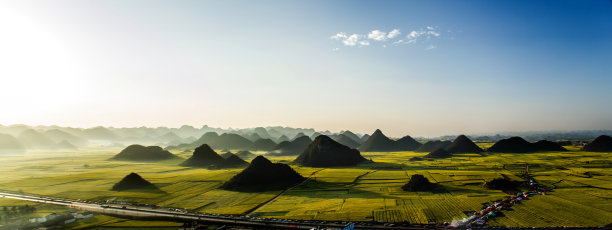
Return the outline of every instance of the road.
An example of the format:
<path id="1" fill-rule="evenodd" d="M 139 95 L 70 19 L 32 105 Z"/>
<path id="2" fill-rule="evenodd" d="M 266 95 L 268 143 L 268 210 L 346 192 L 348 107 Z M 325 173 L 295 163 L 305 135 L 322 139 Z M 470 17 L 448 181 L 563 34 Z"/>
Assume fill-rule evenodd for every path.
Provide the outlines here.
<path id="1" fill-rule="evenodd" d="M 15 199 L 34 202 L 66 206 L 72 208 L 102 214 L 135 218 L 166 219 L 179 222 L 191 222 L 195 221 L 232 226 L 245 226 L 270 229 L 315 229 L 319 228 L 336 229 L 342 229 L 347 223 L 315 221 L 289 220 L 268 219 L 243 216 L 224 216 L 215 214 L 195 213 L 182 211 L 170 208 L 140 206 L 128 205 L 99 203 L 61 198 L 57 198 L 33 194 L 27 194 L 8 191 L 0 191 L 0 198 Z M 386 226 L 382 224 L 373 224 L 366 222 L 359 222 L 355 224 L 355 229 L 423 229 L 430 228 L 433 226 Z"/>

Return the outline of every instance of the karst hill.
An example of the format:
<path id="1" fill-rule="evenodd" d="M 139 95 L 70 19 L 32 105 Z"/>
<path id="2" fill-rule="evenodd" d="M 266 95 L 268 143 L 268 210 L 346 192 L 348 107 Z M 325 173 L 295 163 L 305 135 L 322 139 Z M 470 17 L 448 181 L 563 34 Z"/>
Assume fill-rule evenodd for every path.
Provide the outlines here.
<path id="1" fill-rule="evenodd" d="M 119 153 L 112 158 L 114 160 L 139 161 L 158 161 L 172 159 L 176 157 L 171 153 L 165 150 L 158 146 L 147 146 L 147 147 L 137 144 L 128 146 Z"/>
<path id="2" fill-rule="evenodd" d="M 248 191 L 261 191 L 285 189 L 300 183 L 305 180 L 305 179 L 288 165 L 280 163 L 273 163 L 264 157 L 262 156 L 258 156 L 252 160 L 249 166 L 226 182 L 220 187 L 227 190 Z"/>
<path id="3" fill-rule="evenodd" d="M 156 189 L 156 188 L 153 184 L 148 181 L 144 179 L 139 175 L 135 173 L 130 173 L 130 174 L 126 176 L 120 181 L 114 185 L 113 186 L 111 190 L 116 191 L 121 191 L 133 189 Z"/>
<path id="4" fill-rule="evenodd" d="M 396 141 L 393 140 L 384 135 L 380 129 L 377 129 L 365 142 L 358 147 L 359 151 L 370 152 L 378 152 L 401 151 L 412 151 L 418 149 L 421 145 L 421 144 L 409 136 L 402 137 Z"/>
<path id="5" fill-rule="evenodd" d="M 301 165 L 313 167 L 349 166 L 358 164 L 367 160 L 362 156 L 358 150 L 350 148 L 337 142 L 325 135 L 320 135 L 296 158 L 295 162 Z"/>

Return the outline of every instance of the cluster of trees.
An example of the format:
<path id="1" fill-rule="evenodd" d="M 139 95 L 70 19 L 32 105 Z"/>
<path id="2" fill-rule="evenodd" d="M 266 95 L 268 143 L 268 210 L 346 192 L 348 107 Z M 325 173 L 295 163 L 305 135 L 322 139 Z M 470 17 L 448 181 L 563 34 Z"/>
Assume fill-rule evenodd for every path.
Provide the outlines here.
<path id="1" fill-rule="evenodd" d="M 26 205 L 22 206 L 3 206 L 0 210 L 0 219 L 3 223 L 7 223 L 9 219 L 29 214 L 36 212 L 36 208 L 32 206 Z"/>

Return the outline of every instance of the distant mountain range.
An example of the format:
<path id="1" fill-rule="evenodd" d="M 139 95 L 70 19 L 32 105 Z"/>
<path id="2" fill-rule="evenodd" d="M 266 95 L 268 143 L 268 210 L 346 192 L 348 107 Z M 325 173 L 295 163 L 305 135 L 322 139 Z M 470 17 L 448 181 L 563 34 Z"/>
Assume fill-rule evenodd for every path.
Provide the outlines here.
<path id="1" fill-rule="evenodd" d="M 164 146 L 168 149 L 185 147 L 192 149 L 206 143 L 216 149 L 227 149 L 276 152 L 280 154 L 297 155 L 314 139 L 318 136 L 325 135 L 346 146 L 364 151 L 408 151 L 413 150 L 429 152 L 431 143 L 418 150 L 421 145 L 429 140 L 454 140 L 457 136 L 443 136 L 436 138 L 414 138 L 407 136 L 400 138 L 388 138 L 379 131 L 369 134 L 362 135 L 347 130 L 336 133 L 328 131 L 318 131 L 311 128 L 298 128 L 275 126 L 234 129 L 230 128 L 226 129 L 210 127 L 205 125 L 199 128 L 185 125 L 178 128 L 158 127 L 141 127 L 125 128 L 105 127 L 79 128 L 55 126 L 0 125 L 0 153 L 18 153 L 32 149 L 71 150 L 86 146 L 113 147 L 123 148 L 133 144 Z M 539 140 L 560 141 L 566 140 L 582 142 L 591 140 L 601 135 L 612 135 L 612 130 L 586 130 L 582 131 L 534 132 L 510 132 L 488 135 L 466 135 L 473 141 L 497 141 L 515 136 L 519 136 L 530 142 Z M 301 140 L 296 144 L 295 139 Z"/>
<path id="2" fill-rule="evenodd" d="M 89 128 L 79 128 L 55 126 L 31 126 L 19 124 L 6 126 L 0 124 L 0 134 L 6 134 L 18 139 L 20 146 L 27 148 L 50 148 L 54 145 L 66 141 L 75 147 L 89 145 L 123 147 L 135 143 L 150 145 L 168 146 L 188 143 L 192 143 L 201 137 L 206 133 L 216 133 L 220 136 L 233 134 L 238 135 L 253 143 L 260 139 L 265 139 L 258 142 L 259 148 L 266 150 L 273 149 L 279 143 L 283 141 L 291 141 L 297 136 L 307 136 L 313 139 L 319 135 L 337 135 L 329 131 L 315 131 L 314 129 L 285 127 L 277 126 L 236 129 L 230 128 L 226 129 L 209 127 L 205 125 L 199 128 L 191 126 L 185 125 L 178 128 L 158 127 L 143 127 L 121 128 L 100 126 Z M 226 147 L 233 148 L 233 146 L 227 146 Z"/>
<path id="3" fill-rule="evenodd" d="M 503 139 L 507 139 L 515 136 L 519 136 L 528 141 L 548 140 L 552 141 L 569 140 L 591 140 L 601 135 L 605 135 L 612 136 L 612 130 L 580 130 L 578 131 L 535 131 L 513 132 L 502 132 L 491 134 L 475 134 L 467 135 L 470 139 L 474 140 L 483 141 L 498 141 Z M 457 135 L 447 135 L 434 138 L 427 138 L 434 140 L 450 140 L 454 139 Z"/>

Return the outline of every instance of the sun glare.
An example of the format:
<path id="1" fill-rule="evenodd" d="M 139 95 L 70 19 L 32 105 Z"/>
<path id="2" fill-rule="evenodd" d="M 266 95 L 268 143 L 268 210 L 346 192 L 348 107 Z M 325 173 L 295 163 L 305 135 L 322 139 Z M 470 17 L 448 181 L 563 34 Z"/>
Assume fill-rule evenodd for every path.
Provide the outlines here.
<path id="1" fill-rule="evenodd" d="M 26 114 L 48 109 L 62 107 L 69 103 L 73 103 L 83 97 L 84 89 L 82 88 L 84 80 L 79 74 L 81 67 L 77 58 L 71 55 L 70 51 L 59 37 L 54 35 L 52 30 L 45 27 L 44 22 L 37 21 L 9 8 L 0 8 L 0 27 L 3 31 L 0 37 L 0 62 L 2 66 L 0 73 L 2 80 L 2 90 L 0 90 L 0 96 L 3 100 L 2 104 L 5 109 L 21 111 L 15 114 Z"/>

